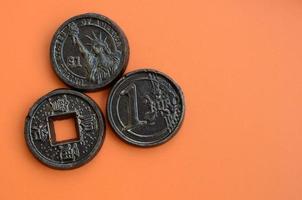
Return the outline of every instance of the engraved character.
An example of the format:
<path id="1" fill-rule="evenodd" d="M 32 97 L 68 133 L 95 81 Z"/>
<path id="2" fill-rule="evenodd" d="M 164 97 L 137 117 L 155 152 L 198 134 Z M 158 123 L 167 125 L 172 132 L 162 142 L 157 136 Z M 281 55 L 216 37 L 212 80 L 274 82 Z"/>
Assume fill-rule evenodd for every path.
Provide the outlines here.
<path id="1" fill-rule="evenodd" d="M 74 143 L 73 146 L 71 144 L 67 144 L 67 146 L 66 147 L 62 146 L 59 146 L 60 152 L 60 157 L 61 161 L 66 161 L 71 160 L 75 161 L 76 158 L 80 156 L 79 150 L 77 146 L 77 143 Z"/>
<path id="2" fill-rule="evenodd" d="M 51 104 L 53 111 L 69 111 L 69 110 L 68 106 L 70 102 L 68 100 L 66 95 L 64 95 L 63 98 L 60 98 L 54 101 L 50 98 L 49 99 L 49 103 Z"/>
<path id="3" fill-rule="evenodd" d="M 80 57 L 79 56 L 73 57 L 75 56 L 69 56 L 67 59 L 67 64 L 68 66 L 73 68 L 78 67 L 82 67 L 80 60 Z"/>
<path id="4" fill-rule="evenodd" d="M 94 113 L 93 115 L 87 115 L 79 116 L 79 123 L 82 129 L 87 132 L 90 132 L 97 129 L 97 125 Z"/>
<path id="5" fill-rule="evenodd" d="M 35 131 L 33 132 L 34 134 L 34 140 L 40 140 L 44 142 L 45 142 L 48 136 L 48 132 L 46 126 L 44 126 L 41 124 L 37 127 L 38 126 L 34 126 L 31 128 Z"/>

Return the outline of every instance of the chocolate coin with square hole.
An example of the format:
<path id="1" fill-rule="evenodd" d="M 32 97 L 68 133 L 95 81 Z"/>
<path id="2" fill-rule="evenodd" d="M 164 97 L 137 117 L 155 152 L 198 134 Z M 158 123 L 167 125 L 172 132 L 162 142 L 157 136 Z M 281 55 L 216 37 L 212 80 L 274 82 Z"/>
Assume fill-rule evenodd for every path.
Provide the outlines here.
<path id="1" fill-rule="evenodd" d="M 129 73 L 122 77 L 114 86 L 110 93 L 107 105 L 107 113 L 108 119 L 112 127 L 119 137 L 131 144 L 144 147 L 152 146 L 164 143 L 174 136 L 180 127 L 184 116 L 184 99 L 183 94 L 180 88 L 173 80 L 163 73 L 154 70 L 144 69 Z"/>
<path id="2" fill-rule="evenodd" d="M 129 50 L 127 38 L 119 26 L 111 20 L 103 15 L 91 13 L 87 13 L 73 17 L 62 24 L 56 32 L 52 40 L 51 47 L 51 60 L 56 73 L 62 81 L 73 88 L 85 91 L 89 91 L 101 89 L 109 85 L 124 72 L 128 62 Z"/>
<path id="3" fill-rule="evenodd" d="M 70 169 L 78 167 L 90 161 L 96 154 L 99 150 L 104 140 L 105 128 L 104 120 L 100 110 L 94 101 L 89 97 L 79 92 L 66 89 L 59 89 L 51 92 L 39 99 L 31 108 L 26 118 L 25 127 L 25 139 L 28 147 L 35 157 L 47 166 L 59 169 Z M 65 140 L 57 140 L 54 124 L 56 120 L 70 119 L 74 119 L 77 132 L 76 137 Z"/>

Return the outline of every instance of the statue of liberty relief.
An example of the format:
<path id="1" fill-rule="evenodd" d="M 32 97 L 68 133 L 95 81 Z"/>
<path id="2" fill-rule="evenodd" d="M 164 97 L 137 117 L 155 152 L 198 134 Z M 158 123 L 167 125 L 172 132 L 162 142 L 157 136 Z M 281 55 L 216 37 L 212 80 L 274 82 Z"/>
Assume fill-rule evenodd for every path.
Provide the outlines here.
<path id="1" fill-rule="evenodd" d="M 88 50 L 82 42 L 79 37 L 79 28 L 74 22 L 69 24 L 69 31 L 72 38 L 73 42 L 78 48 L 86 62 L 86 69 L 89 76 L 89 80 L 96 83 L 100 84 L 104 80 L 111 76 L 118 69 L 118 65 L 120 61 L 119 55 L 120 57 L 121 52 L 117 50 L 115 45 L 113 42 L 113 49 L 110 48 L 107 42 L 107 38 L 106 35 L 103 39 L 102 32 L 101 30 L 98 37 L 95 32 L 92 31 L 92 35 L 84 35 L 89 39 L 91 43 L 85 45 L 91 46 L 91 50 Z"/>

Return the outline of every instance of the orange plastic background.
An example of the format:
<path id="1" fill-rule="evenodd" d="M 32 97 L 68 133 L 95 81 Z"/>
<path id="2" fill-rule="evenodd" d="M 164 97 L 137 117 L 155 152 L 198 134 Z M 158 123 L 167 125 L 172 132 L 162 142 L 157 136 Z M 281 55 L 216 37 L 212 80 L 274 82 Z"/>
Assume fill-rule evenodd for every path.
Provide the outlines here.
<path id="1" fill-rule="evenodd" d="M 190 0 L 183 1 L 161 0 L 103 0 L 93 1 L 65 0 L 21 1 L 1 1 L 0 14 L 0 63 L 1 67 L 0 80 L 0 199 L 52 200 L 56 199 L 153 200 L 157 199 L 190 200 L 302 200 L 302 20 L 302 2 L 298 0 Z M 119 24 L 128 37 L 131 51 L 130 59 L 127 71 L 147 67 L 158 69 L 173 77 L 183 89 L 186 102 L 186 116 L 182 127 L 177 135 L 167 143 L 158 147 L 146 149 L 137 148 L 124 143 L 113 134 L 111 129 L 107 125 L 107 135 L 103 147 L 97 156 L 88 164 L 75 170 L 63 171 L 51 169 L 38 162 L 27 149 L 23 135 L 24 121 L 28 110 L 37 99 L 51 90 L 65 86 L 56 76 L 51 68 L 49 54 L 50 41 L 58 26 L 72 16 L 88 12 L 101 13 L 109 17 Z M 99 104 L 104 113 L 108 90 L 88 94 Z"/>

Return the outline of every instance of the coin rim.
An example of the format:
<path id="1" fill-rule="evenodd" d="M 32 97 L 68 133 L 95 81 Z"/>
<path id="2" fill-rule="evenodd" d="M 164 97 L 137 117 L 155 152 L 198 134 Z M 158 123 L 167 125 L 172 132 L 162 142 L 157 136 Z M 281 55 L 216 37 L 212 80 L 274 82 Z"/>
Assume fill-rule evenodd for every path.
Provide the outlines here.
<path id="1" fill-rule="evenodd" d="M 93 159 L 97 154 L 101 148 L 103 144 L 105 138 L 106 126 L 103 115 L 100 109 L 93 99 L 86 95 L 77 91 L 69 89 L 64 88 L 60 88 L 52 91 L 44 95 L 35 102 L 29 110 L 28 114 L 26 117 L 24 131 L 24 136 L 28 147 L 30 151 L 34 156 L 37 159 L 43 164 L 49 167 L 56 169 L 60 169 L 64 170 L 69 169 L 74 169 L 79 167 L 87 163 Z M 33 115 L 36 110 L 40 105 L 44 101 L 48 98 L 54 95 L 58 95 L 59 94 L 67 94 L 74 95 L 83 99 L 92 107 L 97 115 L 99 125 L 103 124 L 103 130 L 99 133 L 101 134 L 99 138 L 96 143 L 95 147 L 89 153 L 87 157 L 80 160 L 76 162 L 65 164 L 58 164 L 42 157 L 40 152 L 35 147 L 30 138 L 30 125 Z"/>
<path id="2" fill-rule="evenodd" d="M 160 145 L 165 143 L 171 139 L 171 138 L 177 134 L 183 123 L 184 118 L 185 114 L 185 104 L 184 95 L 182 90 L 180 87 L 171 77 L 164 73 L 154 69 L 148 68 L 143 68 L 145 69 L 140 69 L 132 71 L 127 73 L 118 80 L 110 91 L 106 107 L 106 113 L 110 126 L 114 131 L 113 132 L 123 140 L 129 144 L 134 145 L 140 147 L 152 147 Z M 162 76 L 172 83 L 173 85 L 174 86 L 171 86 L 176 88 L 181 100 L 182 106 L 182 114 L 178 124 L 171 134 L 165 137 L 164 139 L 152 142 L 142 142 L 134 140 L 126 136 L 115 126 L 114 125 L 115 123 L 111 113 L 112 108 L 113 94 L 115 91 L 126 79 L 131 78 L 131 76 L 137 73 L 143 73 L 141 72 L 145 73 L 152 72 L 152 73 L 156 73 Z"/>
<path id="3" fill-rule="evenodd" d="M 80 14 L 70 18 L 64 22 L 59 27 L 55 32 L 52 38 L 50 46 L 50 57 L 52 67 L 56 74 L 65 84 L 73 89 L 79 90 L 80 91 L 91 92 L 108 88 L 109 87 L 119 78 L 120 78 L 126 69 L 128 64 L 130 52 L 129 43 L 127 38 L 125 34 L 121 28 L 114 21 L 107 17 L 103 15 L 96 13 L 83 13 L 85 14 Z M 56 63 L 55 59 L 56 60 L 54 52 L 54 47 L 56 39 L 59 33 L 62 29 L 72 21 L 77 20 L 81 18 L 85 18 L 87 17 L 96 18 L 102 21 L 104 21 L 114 28 L 120 35 L 124 43 L 124 47 L 122 51 L 125 51 L 124 56 L 123 63 L 118 66 L 122 67 L 121 71 L 113 78 L 105 84 L 94 84 L 94 86 L 85 86 L 83 87 L 75 84 L 67 80 L 65 76 L 61 75 L 57 68 L 59 67 Z"/>

